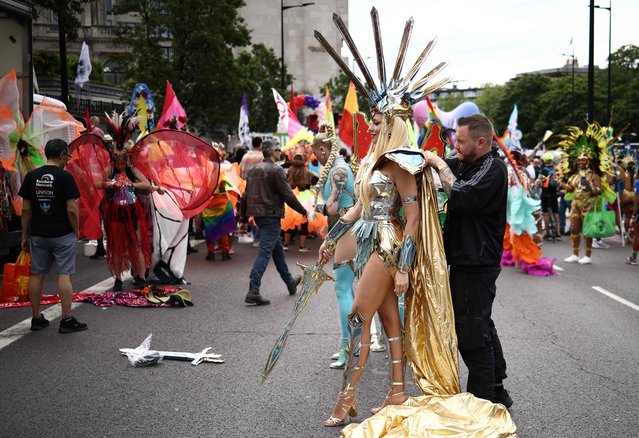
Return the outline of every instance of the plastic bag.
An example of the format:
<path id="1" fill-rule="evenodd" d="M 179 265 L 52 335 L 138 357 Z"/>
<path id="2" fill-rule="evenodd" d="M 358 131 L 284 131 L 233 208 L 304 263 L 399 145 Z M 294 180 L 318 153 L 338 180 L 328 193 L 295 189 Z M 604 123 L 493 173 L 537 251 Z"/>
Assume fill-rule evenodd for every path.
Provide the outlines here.
<path id="1" fill-rule="evenodd" d="M 162 361 L 162 357 L 158 351 L 152 350 L 150 348 L 152 334 L 149 334 L 145 340 L 140 345 L 134 349 L 121 349 L 122 352 L 126 354 L 131 364 L 136 367 L 144 367 L 154 365 Z"/>
<path id="2" fill-rule="evenodd" d="M 28 287 L 30 275 L 30 254 L 23 250 L 18 257 L 16 263 L 6 263 L 4 267 L 2 283 L 2 289 L 0 299 L 1 302 L 24 302 L 29 301 Z"/>

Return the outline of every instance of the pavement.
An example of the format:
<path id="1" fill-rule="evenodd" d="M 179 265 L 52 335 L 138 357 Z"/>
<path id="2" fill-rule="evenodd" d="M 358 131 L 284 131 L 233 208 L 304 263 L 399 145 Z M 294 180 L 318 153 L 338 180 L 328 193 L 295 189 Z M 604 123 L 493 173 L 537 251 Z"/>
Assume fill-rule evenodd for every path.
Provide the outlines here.
<path id="1" fill-rule="evenodd" d="M 205 245 L 198 245 L 199 253 L 189 255 L 185 274 L 195 306 L 184 308 L 102 308 L 80 303 L 74 310 L 74 316 L 90 325 L 88 331 L 64 335 L 57 333 L 58 319 L 43 331 L 33 332 L 15 325 L 30 317 L 30 308 L 0 309 L 0 436 L 13 437 L 117 437 L 150 436 L 219 437 L 338 437 L 340 429 L 326 428 L 321 424 L 329 415 L 342 380 L 342 372 L 329 369 L 330 356 L 338 349 L 340 334 L 333 284 L 326 283 L 297 321 L 282 357 L 264 385 L 258 383 L 266 358 L 290 316 L 294 302 L 271 262 L 263 280 L 262 293 L 272 304 L 254 308 L 243 303 L 256 250 L 250 244 L 235 244 L 232 261 L 204 261 Z M 513 268 L 504 268 L 498 280 L 493 317 L 500 335 L 508 366 L 506 386 L 515 402 L 510 411 L 522 437 L 635 437 L 639 426 L 639 369 L 639 286 L 639 267 L 623 263 L 630 250 L 611 237 L 609 249 L 593 250 L 593 265 L 566 264 L 562 260 L 570 254 L 569 240 L 542 245 L 545 255 L 559 259 L 560 275 L 546 278 L 530 277 Z M 151 332 L 153 349 L 196 352 L 210 346 L 226 363 L 193 366 L 187 362 L 165 361 L 155 367 L 133 368 L 117 349 L 137 346 Z M 385 353 L 372 353 L 357 391 L 361 416 L 382 401 L 389 385 Z M 104 260 L 96 262 L 79 255 L 74 284 L 77 291 L 112 286 Z M 293 274 L 299 272 L 294 262 L 313 263 L 320 241 L 310 241 L 311 252 L 299 253 L 293 244 L 286 258 Z M 54 278 L 48 278 L 44 289 L 55 291 Z M 466 378 L 465 366 L 460 362 L 462 384 Z M 416 386 L 410 384 L 407 391 L 417 396 Z M 12 343 L 2 345 L 11 336 Z"/>

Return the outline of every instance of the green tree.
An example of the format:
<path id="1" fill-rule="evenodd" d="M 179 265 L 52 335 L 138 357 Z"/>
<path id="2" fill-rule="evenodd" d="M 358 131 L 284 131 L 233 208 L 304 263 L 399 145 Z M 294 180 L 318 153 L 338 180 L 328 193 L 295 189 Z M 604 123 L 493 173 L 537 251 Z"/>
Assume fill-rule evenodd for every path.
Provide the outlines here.
<path id="1" fill-rule="evenodd" d="M 277 121 L 277 114 L 272 95 L 271 87 L 284 94 L 279 85 L 279 60 L 271 49 L 267 50 L 263 45 L 257 45 L 248 50 L 250 43 L 250 34 L 237 10 L 244 5 L 244 0 L 167 0 L 163 2 L 148 0 L 121 0 L 114 11 L 120 14 L 132 13 L 138 17 L 139 23 L 118 28 L 118 44 L 131 48 L 121 59 L 127 67 L 129 79 L 123 86 L 129 89 L 137 82 L 146 82 L 154 94 L 157 109 L 162 107 L 165 80 L 169 80 L 189 116 L 189 125 L 198 132 L 205 134 L 221 130 L 229 134 L 237 129 L 239 107 L 242 93 L 247 92 L 251 117 L 251 127 L 255 130 L 273 130 Z M 288 83 L 293 79 L 287 74 Z M 246 48 L 237 55 L 237 50 Z"/>
<path id="2" fill-rule="evenodd" d="M 115 30 L 116 36 L 115 41 L 116 45 L 127 49 L 124 53 L 115 57 L 126 69 L 128 80 L 122 87 L 130 91 L 133 84 L 140 82 L 146 83 L 154 93 L 163 86 L 167 71 L 166 58 L 166 50 L 163 54 L 162 43 L 166 44 L 169 39 L 164 11 L 159 2 L 152 0 L 121 0 L 115 4 L 113 10 L 114 14 L 129 14 L 138 21 L 133 25 L 121 22 Z"/>
<path id="3" fill-rule="evenodd" d="M 464 102 L 468 101 L 469 99 L 461 94 L 455 94 L 453 95 L 449 95 L 438 99 L 437 104 L 439 108 L 444 111 L 451 111 Z"/>
<path id="4" fill-rule="evenodd" d="M 612 82 L 611 87 L 612 113 L 612 121 L 616 133 L 629 124 L 629 132 L 639 132 L 639 47 L 632 45 L 624 45 L 611 55 L 611 72 Z M 607 81 L 607 77 L 599 79 L 598 82 Z"/>
<path id="5" fill-rule="evenodd" d="M 56 16 L 59 25 L 63 26 L 67 40 L 72 41 L 77 39 L 78 35 L 78 31 L 81 27 L 80 16 L 83 8 L 82 4 L 90 2 L 88 0 L 31 0 L 27 2 L 33 7 L 33 15 L 35 20 L 41 14 L 43 9 L 49 10 L 54 12 Z"/>
<path id="6" fill-rule="evenodd" d="M 347 94 L 350 82 L 350 78 L 342 72 L 333 77 L 322 87 L 319 90 L 320 95 L 325 95 L 326 87 L 328 87 L 333 108 L 334 113 L 341 114 L 343 111 L 344 102 Z M 357 93 L 358 106 L 360 111 L 365 113 L 369 113 L 369 103 L 365 97 Z"/>
<path id="7" fill-rule="evenodd" d="M 189 113 L 190 124 L 205 132 L 215 127 L 224 128 L 227 132 L 237 129 L 239 103 L 242 91 L 236 79 L 238 75 L 238 69 L 232 49 L 246 47 L 250 42 L 250 36 L 243 19 L 238 15 L 238 8 L 244 5 L 243 0 L 220 0 L 212 2 L 208 0 L 167 0 L 165 4 L 167 26 L 172 38 L 172 47 L 173 53 L 169 60 L 172 68 L 173 78 L 172 84 Z"/>
<path id="8" fill-rule="evenodd" d="M 500 102 L 504 99 L 505 89 L 505 85 L 484 84 L 480 95 L 474 100 L 481 112 L 494 121 L 499 115 Z"/>
<path id="9" fill-rule="evenodd" d="M 59 53 L 43 51 L 34 52 L 33 59 L 33 63 L 37 79 L 46 77 L 51 78 L 55 78 L 59 76 L 60 70 L 60 58 Z M 105 81 L 104 74 L 103 64 L 99 60 L 91 59 L 92 71 L 90 77 L 90 83 L 101 84 L 109 84 Z M 77 72 L 78 56 L 72 55 L 68 57 L 68 78 L 75 78 Z"/>
<path id="10" fill-rule="evenodd" d="M 262 44 L 254 44 L 251 51 L 243 51 L 239 54 L 235 62 L 237 66 L 238 74 L 237 78 L 239 92 L 247 94 L 247 103 L 249 107 L 251 130 L 257 132 L 274 131 L 278 120 L 278 112 L 274 102 L 272 88 L 276 89 L 284 97 L 285 90 L 281 90 L 280 71 L 281 66 L 280 59 L 275 54 L 273 49 L 267 48 Z M 287 83 L 292 83 L 292 77 L 286 73 Z M 237 107 L 239 108 L 240 101 L 238 98 Z"/>

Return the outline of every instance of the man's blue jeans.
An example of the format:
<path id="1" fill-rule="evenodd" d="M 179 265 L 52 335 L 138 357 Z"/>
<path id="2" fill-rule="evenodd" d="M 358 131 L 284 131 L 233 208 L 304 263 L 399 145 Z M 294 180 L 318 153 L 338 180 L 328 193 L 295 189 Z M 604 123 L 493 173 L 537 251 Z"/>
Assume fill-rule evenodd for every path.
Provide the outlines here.
<path id="1" fill-rule="evenodd" d="M 285 258 L 285 253 L 280 239 L 281 231 L 281 219 L 277 217 L 255 217 L 254 219 L 260 230 L 260 243 L 257 256 L 250 274 L 250 287 L 259 289 L 261 285 L 261 280 L 272 255 L 273 260 L 282 280 L 288 285 L 295 282 L 289 271 Z"/>

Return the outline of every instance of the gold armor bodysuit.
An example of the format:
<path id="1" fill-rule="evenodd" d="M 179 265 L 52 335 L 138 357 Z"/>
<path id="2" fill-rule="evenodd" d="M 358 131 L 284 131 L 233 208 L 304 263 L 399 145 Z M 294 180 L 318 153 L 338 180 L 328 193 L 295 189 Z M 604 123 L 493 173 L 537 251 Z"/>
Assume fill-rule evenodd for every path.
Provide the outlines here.
<path id="1" fill-rule="evenodd" d="M 421 152 L 414 149 L 398 149 L 386 153 L 374 164 L 375 168 L 367 182 L 370 198 L 370 211 L 363 211 L 361 217 L 355 224 L 352 231 L 357 241 L 357 248 L 355 264 L 355 270 L 360 276 L 372 252 L 377 253 L 390 274 L 393 278 L 397 270 L 399 255 L 403 239 L 403 229 L 404 223 L 399 213 L 401 202 L 397 189 L 392 179 L 384 174 L 378 169 L 388 160 L 394 161 L 401 167 L 414 175 L 422 171 L 425 163 Z M 356 180 L 356 187 L 364 181 Z M 367 167 L 372 164 L 368 163 L 363 165 Z"/>
<path id="2" fill-rule="evenodd" d="M 592 210 L 595 197 L 596 196 L 591 189 L 594 188 L 592 179 L 593 175 L 593 171 L 588 171 L 583 173 L 578 172 L 569 178 L 568 183 L 569 186 L 574 189 L 573 194 L 573 201 L 571 209 L 571 221 L 573 216 L 574 217 L 583 219 L 583 216 L 588 212 Z M 592 188 L 582 188 L 581 177 L 585 177 Z"/>
<path id="3" fill-rule="evenodd" d="M 360 276 L 372 252 L 376 252 L 386 267 L 390 275 L 394 276 L 397 269 L 398 258 L 403 236 L 402 223 L 399 215 L 400 201 L 396 187 L 391 178 L 385 175 L 379 170 L 374 170 L 368 182 L 370 197 L 370 211 L 363 211 L 362 216 L 352 228 L 357 241 L 357 248 L 355 264 L 356 271 Z"/>

